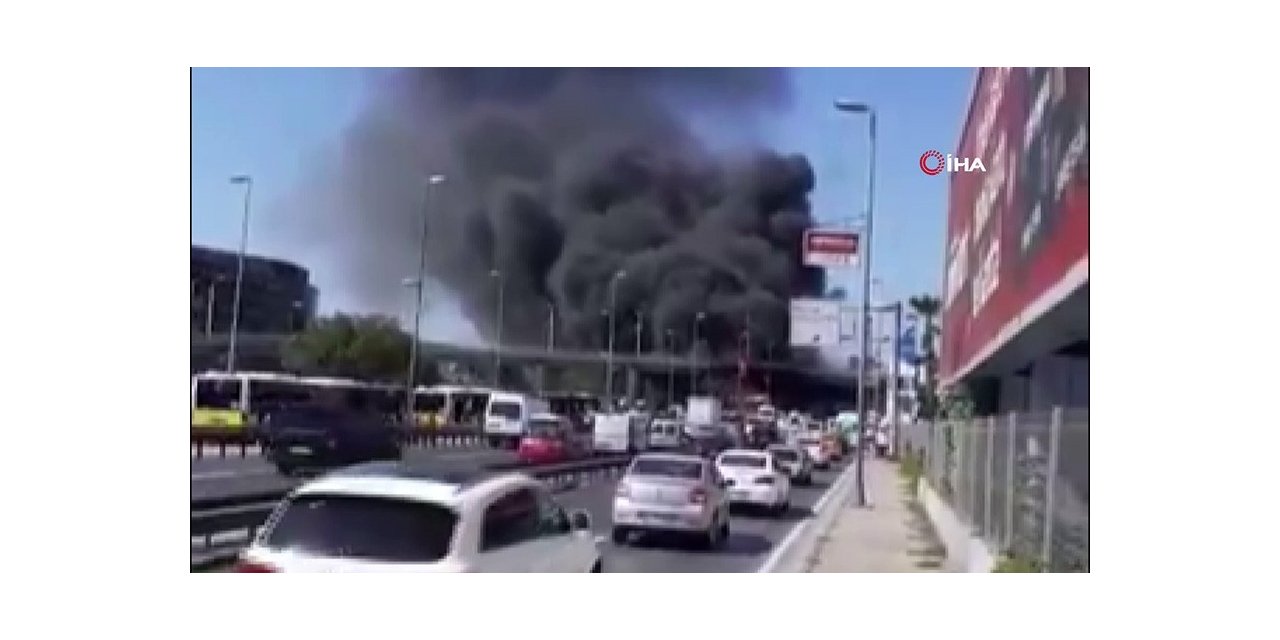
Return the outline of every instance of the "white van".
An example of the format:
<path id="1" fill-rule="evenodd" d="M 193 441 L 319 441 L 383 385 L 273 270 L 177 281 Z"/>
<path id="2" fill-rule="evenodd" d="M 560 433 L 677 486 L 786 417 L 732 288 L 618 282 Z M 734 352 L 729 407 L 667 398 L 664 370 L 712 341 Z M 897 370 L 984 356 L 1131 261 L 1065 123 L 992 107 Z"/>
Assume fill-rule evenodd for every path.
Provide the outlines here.
<path id="1" fill-rule="evenodd" d="M 549 407 L 546 401 L 523 394 L 496 391 L 491 394 L 485 412 L 484 433 L 493 447 L 515 448 L 528 432 L 531 419 L 534 414 L 549 413 Z"/>
<path id="2" fill-rule="evenodd" d="M 593 427 L 593 450 L 598 453 L 633 453 L 647 449 L 649 444 L 648 421 L 645 414 L 632 411 L 630 412 L 608 413 L 597 415 Z"/>

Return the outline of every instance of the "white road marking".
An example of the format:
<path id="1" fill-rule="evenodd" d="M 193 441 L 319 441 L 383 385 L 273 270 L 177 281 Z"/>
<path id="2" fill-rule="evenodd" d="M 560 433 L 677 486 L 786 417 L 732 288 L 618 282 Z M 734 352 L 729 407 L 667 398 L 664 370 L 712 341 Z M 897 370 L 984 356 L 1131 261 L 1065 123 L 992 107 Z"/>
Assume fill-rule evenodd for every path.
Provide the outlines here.
<path id="1" fill-rule="evenodd" d="M 832 483 L 813 505 L 811 517 L 807 518 L 796 523 L 756 571 L 760 573 L 770 573 L 781 560 L 785 553 L 807 526 L 814 521 L 831 496 L 835 494 L 837 489 L 842 488 L 845 482 L 853 476 L 851 472 L 856 468 L 854 464 L 850 464 Z"/>

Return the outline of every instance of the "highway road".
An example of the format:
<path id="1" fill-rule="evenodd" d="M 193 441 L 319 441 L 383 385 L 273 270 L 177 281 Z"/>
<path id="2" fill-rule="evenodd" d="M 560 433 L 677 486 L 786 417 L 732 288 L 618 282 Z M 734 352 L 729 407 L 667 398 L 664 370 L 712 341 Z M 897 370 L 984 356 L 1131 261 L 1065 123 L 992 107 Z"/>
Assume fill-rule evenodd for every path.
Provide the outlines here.
<path id="1" fill-rule="evenodd" d="M 556 493 L 556 499 L 567 509 L 585 509 L 590 513 L 595 534 L 604 541 L 605 571 L 621 573 L 723 572 L 757 572 L 797 526 L 812 516 L 815 507 L 849 465 L 847 461 L 826 471 L 815 471 L 814 485 L 793 487 L 791 512 L 779 517 L 735 508 L 731 518 L 731 536 L 719 550 L 700 550 L 692 540 L 676 536 L 651 535 L 632 538 L 628 545 L 616 545 L 610 539 L 612 499 L 617 479 L 596 479 L 576 489 Z M 235 495 L 290 488 L 300 480 L 279 476 L 261 457 L 240 458 L 192 460 L 192 498 Z M 408 459 L 451 467 L 473 468 L 513 460 L 512 452 L 487 449 L 415 449 L 410 450 Z"/>
<path id="2" fill-rule="evenodd" d="M 756 572 L 796 526 L 812 515 L 815 506 L 847 466 L 847 462 L 826 471 L 815 471 L 814 484 L 808 487 L 793 487 L 791 512 L 780 518 L 757 513 L 741 512 L 736 508 L 731 516 L 729 541 L 720 549 L 707 551 L 697 549 L 692 541 L 673 536 L 649 536 L 633 539 L 630 544 L 619 546 L 609 541 L 612 498 L 616 485 L 616 480 L 591 484 L 576 490 L 558 494 L 557 499 L 567 509 L 583 508 L 590 512 L 595 533 L 605 539 L 605 573 L 645 573 Z"/>
<path id="3" fill-rule="evenodd" d="M 281 476 L 261 455 L 251 455 L 241 459 L 238 454 L 227 458 L 211 457 L 191 460 L 191 499 L 198 499 L 257 493 L 286 489 L 296 485 L 300 480 Z M 426 448 L 412 447 L 405 450 L 405 459 L 417 463 L 441 464 L 461 468 L 479 468 L 497 463 L 514 462 L 515 458 L 513 452 L 483 448 Z"/>

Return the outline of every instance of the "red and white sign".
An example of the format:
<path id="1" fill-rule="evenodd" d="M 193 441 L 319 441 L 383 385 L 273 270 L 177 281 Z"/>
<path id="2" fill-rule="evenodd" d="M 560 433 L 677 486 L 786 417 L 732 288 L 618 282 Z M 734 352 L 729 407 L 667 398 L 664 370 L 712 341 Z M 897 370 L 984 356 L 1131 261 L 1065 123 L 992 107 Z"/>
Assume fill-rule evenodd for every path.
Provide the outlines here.
<path id="1" fill-rule="evenodd" d="M 844 267 L 858 264 L 859 235 L 857 231 L 821 229 L 810 229 L 805 231 L 803 242 L 803 257 L 805 265 L 820 267 Z"/>
<path id="2" fill-rule="evenodd" d="M 947 385 L 962 379 L 1042 315 L 1087 281 L 1089 214 L 1089 70 L 1085 68 L 983 68 L 979 74 L 956 156 L 982 160 L 986 172 L 951 172 L 939 361 L 942 381 Z"/>

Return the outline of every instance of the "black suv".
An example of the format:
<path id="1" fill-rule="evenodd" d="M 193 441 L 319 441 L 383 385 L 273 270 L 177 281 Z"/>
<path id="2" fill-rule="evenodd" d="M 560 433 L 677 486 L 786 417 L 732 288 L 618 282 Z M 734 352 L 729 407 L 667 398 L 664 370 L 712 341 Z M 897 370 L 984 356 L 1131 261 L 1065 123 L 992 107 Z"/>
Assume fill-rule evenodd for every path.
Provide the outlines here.
<path id="1" fill-rule="evenodd" d="M 274 463 L 280 473 L 287 476 L 301 470 L 316 470 L 381 460 L 399 460 L 403 451 L 396 425 L 381 413 L 317 406 L 299 406 L 273 411 L 264 431 L 268 459 Z"/>

